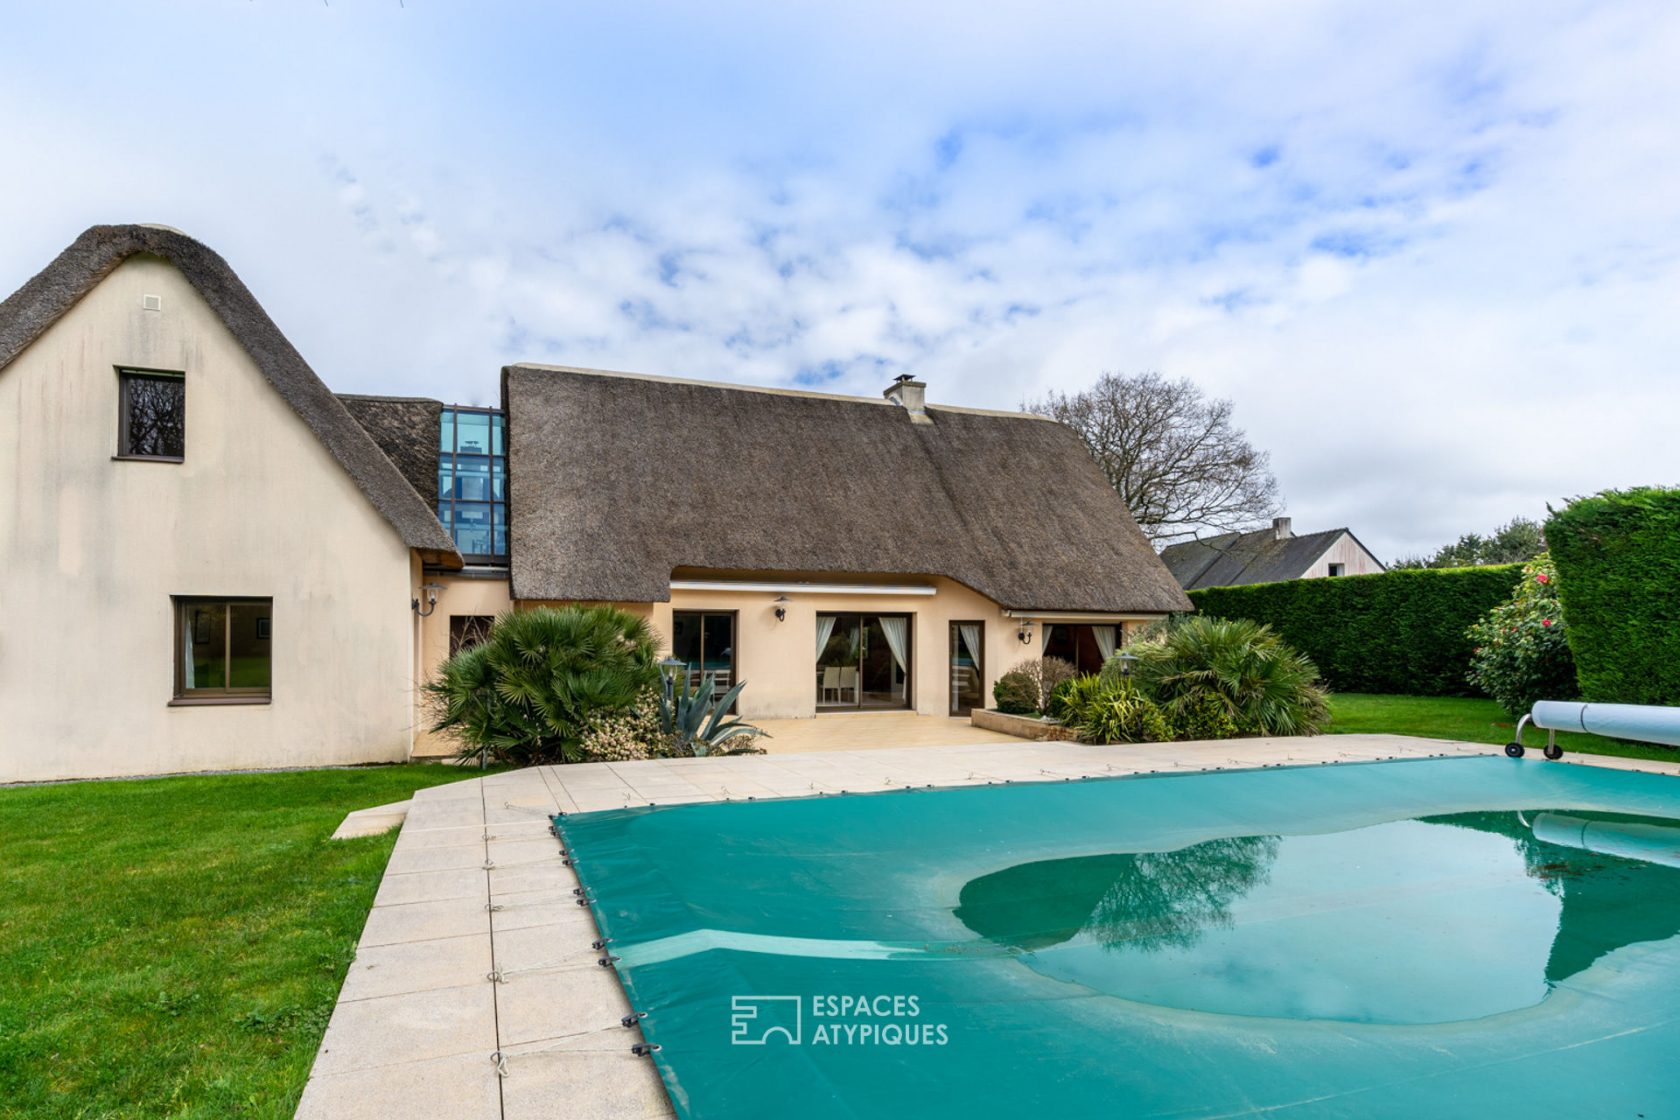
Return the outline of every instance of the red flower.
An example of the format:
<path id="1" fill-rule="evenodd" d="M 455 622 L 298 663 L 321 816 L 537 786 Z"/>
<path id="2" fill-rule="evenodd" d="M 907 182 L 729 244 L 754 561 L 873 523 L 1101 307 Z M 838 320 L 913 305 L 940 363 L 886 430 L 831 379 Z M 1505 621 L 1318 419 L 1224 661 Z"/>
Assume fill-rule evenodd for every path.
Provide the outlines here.
<path id="1" fill-rule="evenodd" d="M 1553 624 L 1553 620 L 1546 618 L 1542 620 L 1543 627 L 1549 627 Z"/>
<path id="2" fill-rule="evenodd" d="M 1549 584 L 1549 578 L 1546 573 L 1542 572 L 1537 574 L 1536 577 L 1537 582 L 1541 584 Z"/>

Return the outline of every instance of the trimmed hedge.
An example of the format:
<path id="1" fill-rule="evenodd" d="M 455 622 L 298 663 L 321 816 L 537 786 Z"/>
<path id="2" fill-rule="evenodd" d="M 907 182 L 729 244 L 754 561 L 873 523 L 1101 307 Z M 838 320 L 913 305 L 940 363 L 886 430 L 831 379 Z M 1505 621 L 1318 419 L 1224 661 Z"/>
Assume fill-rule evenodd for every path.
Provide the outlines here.
<path id="1" fill-rule="evenodd" d="M 1371 575 L 1306 579 L 1191 591 L 1188 595 L 1199 611 L 1211 616 L 1248 619 L 1269 624 L 1289 643 L 1315 663 L 1327 685 L 1339 691 L 1438 696 L 1480 695 L 1465 677 L 1474 645 L 1466 632 L 1493 608 L 1508 599 L 1521 575 L 1521 564 L 1461 568 L 1396 570 Z"/>
<path id="2" fill-rule="evenodd" d="M 1559 577 L 1558 587 L 1583 699 L 1590 701 L 1666 705 L 1680 704 L 1680 489 L 1641 488 L 1606 492 L 1574 502 L 1551 515 L 1545 529 Z"/>

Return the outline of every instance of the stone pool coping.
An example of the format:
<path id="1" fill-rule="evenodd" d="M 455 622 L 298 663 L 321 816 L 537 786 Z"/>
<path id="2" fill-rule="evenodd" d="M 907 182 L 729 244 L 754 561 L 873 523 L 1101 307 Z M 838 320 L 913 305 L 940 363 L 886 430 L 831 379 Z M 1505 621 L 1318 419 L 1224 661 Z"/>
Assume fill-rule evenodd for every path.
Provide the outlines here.
<path id="1" fill-rule="evenodd" d="M 668 1117 L 673 1115 L 654 1065 L 630 1053 L 641 1034 L 620 1022 L 630 1011 L 614 971 L 598 966 L 593 919 L 572 897 L 577 883 L 548 827 L 551 814 L 665 804 L 1007 782 L 1497 754 L 1499 746 L 1386 735 L 1335 736 L 1129 746 L 1093 746 L 1067 742 L 982 744 L 538 767 L 419 790 L 412 800 L 296 1115 L 301 1120 L 402 1116 L 407 1120 L 509 1120 Z M 1680 776 L 1678 764 L 1570 753 L 1563 762 Z"/>

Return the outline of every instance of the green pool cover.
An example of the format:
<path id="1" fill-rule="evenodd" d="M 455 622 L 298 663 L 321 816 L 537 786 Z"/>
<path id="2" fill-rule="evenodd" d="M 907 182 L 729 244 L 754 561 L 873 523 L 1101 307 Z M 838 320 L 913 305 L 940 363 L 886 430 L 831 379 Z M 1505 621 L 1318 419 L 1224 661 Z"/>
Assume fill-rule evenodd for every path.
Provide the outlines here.
<path id="1" fill-rule="evenodd" d="M 1472 758 L 706 804 L 567 815 L 557 819 L 618 970 L 679 1116 L 700 1118 L 797 1117 L 1643 1117 L 1680 1116 L 1680 783 L 1675 778 L 1526 760 Z"/>

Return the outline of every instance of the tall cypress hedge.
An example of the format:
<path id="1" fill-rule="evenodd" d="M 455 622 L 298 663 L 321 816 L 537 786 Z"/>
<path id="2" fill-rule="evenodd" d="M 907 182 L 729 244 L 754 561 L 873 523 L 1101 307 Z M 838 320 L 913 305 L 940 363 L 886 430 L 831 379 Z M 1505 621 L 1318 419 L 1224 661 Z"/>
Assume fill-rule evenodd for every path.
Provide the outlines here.
<path id="1" fill-rule="evenodd" d="M 1307 579 L 1192 591 L 1188 595 L 1199 611 L 1212 616 L 1249 619 L 1270 624 L 1286 641 L 1310 656 L 1331 688 L 1342 691 L 1423 695 L 1478 695 L 1466 678 L 1473 645 L 1465 632 L 1495 606 L 1509 598 L 1521 574 L 1521 564 L 1463 568 L 1396 570 L 1372 575 Z"/>
<path id="2" fill-rule="evenodd" d="M 1558 590 L 1583 698 L 1591 701 L 1669 705 L 1680 704 L 1680 489 L 1643 488 L 1608 492 L 1575 501 L 1550 517 L 1544 528 L 1558 574 Z"/>

